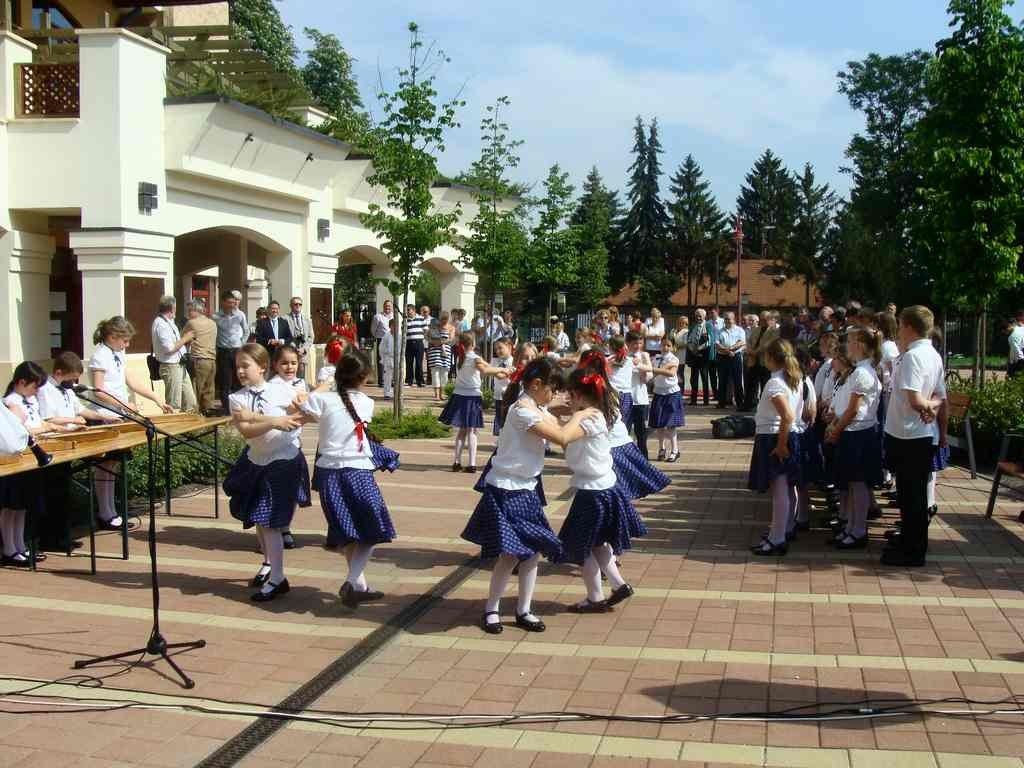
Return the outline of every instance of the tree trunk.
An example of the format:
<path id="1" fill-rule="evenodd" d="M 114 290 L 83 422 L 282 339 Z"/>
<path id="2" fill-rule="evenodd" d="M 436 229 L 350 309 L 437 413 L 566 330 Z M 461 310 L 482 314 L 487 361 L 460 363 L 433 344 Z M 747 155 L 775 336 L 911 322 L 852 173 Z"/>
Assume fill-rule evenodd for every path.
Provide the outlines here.
<path id="1" fill-rule="evenodd" d="M 547 297 L 547 312 L 545 321 L 546 335 L 550 335 L 551 331 L 551 320 L 550 320 L 552 312 L 553 296 L 553 288 L 549 287 Z"/>
<path id="2" fill-rule="evenodd" d="M 399 349 L 399 344 L 396 343 L 395 348 L 394 400 L 394 422 L 397 426 L 401 421 L 403 405 L 403 385 L 404 379 L 401 366 L 404 350 Z M 408 303 L 409 287 L 410 280 L 406 275 L 403 284 L 403 299 L 401 315 L 401 325 L 402 331 L 401 338 L 404 342 L 407 338 L 407 319 L 405 309 Z M 398 311 L 396 307 L 396 316 L 398 316 Z M 396 322 L 396 331 L 399 324 Z"/>
<path id="3" fill-rule="evenodd" d="M 980 363 L 981 359 L 982 335 L 982 329 L 981 314 L 979 313 L 975 319 L 975 350 L 974 359 L 972 367 L 972 381 L 975 387 L 980 387 L 980 376 L 981 370 Z"/>

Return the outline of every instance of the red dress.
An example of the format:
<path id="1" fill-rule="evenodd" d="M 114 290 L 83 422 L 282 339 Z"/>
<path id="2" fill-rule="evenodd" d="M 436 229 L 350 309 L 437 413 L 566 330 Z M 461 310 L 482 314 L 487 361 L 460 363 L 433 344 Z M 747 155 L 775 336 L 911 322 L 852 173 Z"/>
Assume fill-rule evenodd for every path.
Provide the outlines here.
<path id="1" fill-rule="evenodd" d="M 357 329 L 354 323 L 350 324 L 349 326 L 345 326 L 339 323 L 332 325 L 332 334 L 344 338 L 347 343 L 358 349 L 359 347 Z"/>

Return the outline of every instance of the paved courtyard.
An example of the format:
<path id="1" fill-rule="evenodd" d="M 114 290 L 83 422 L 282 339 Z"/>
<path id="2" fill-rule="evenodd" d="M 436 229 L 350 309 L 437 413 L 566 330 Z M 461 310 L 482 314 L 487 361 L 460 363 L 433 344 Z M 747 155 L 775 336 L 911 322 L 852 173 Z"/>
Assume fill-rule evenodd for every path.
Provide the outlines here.
<path id="1" fill-rule="evenodd" d="M 0 767 L 241 765 L 253 768 L 451 766 L 571 768 L 578 766 L 819 766 L 859 768 L 1024 768 L 1024 717 L 1008 716 L 969 719 L 946 716 L 794 723 L 703 721 L 681 724 L 603 720 L 569 723 L 528 723 L 455 730 L 419 722 L 419 730 L 347 727 L 307 721 L 254 729 L 255 717 L 161 709 L 74 712 L 89 699 L 176 704 L 184 700 L 222 710 L 230 702 L 269 707 L 314 689 L 313 709 L 435 715 L 579 712 L 603 715 L 705 714 L 774 711 L 810 705 L 958 698 L 993 702 L 1024 694 L 1024 528 L 1015 520 L 1024 503 L 1007 493 L 990 522 L 983 517 L 989 482 L 952 467 L 939 478 L 939 516 L 931 528 L 929 567 L 913 570 L 884 569 L 877 564 L 885 521 L 873 524 L 869 551 L 837 554 L 824 548 L 825 530 L 803 534 L 785 559 L 765 561 L 747 555 L 768 519 L 768 502 L 744 490 L 751 442 L 711 440 L 712 408 L 690 411 L 679 464 L 666 465 L 674 483 L 665 493 L 637 504 L 651 531 L 621 563 L 637 594 L 610 614 L 578 616 L 564 610 L 584 593 L 575 568 L 542 566 L 535 608 L 549 626 L 544 634 L 527 634 L 511 625 L 512 597 L 504 605 L 505 633 L 487 637 L 477 627 L 490 573 L 474 566 L 475 549 L 458 536 L 478 496 L 471 487 L 476 477 L 449 472 L 451 439 L 393 442 L 402 455 L 402 470 L 379 478 L 400 536 L 394 544 L 379 548 L 367 572 L 371 585 L 386 592 L 386 600 L 350 612 L 336 597 L 345 570 L 342 555 L 322 548 L 324 523 L 320 506 L 300 511 L 292 527 L 301 547 L 285 553 L 292 593 L 263 607 L 250 603 L 247 583 L 258 564 L 254 539 L 226 514 L 214 520 L 211 492 L 175 500 L 173 516 L 158 516 L 164 634 L 170 642 L 204 638 L 208 646 L 175 658 L 197 682 L 194 691 L 182 691 L 163 663 L 92 668 L 103 688 L 80 686 L 73 660 L 144 645 L 151 619 L 145 524 L 133 532 L 130 561 L 120 561 L 117 535 L 101 535 L 99 574 L 90 577 L 87 557 L 51 555 L 37 573 L 0 570 L 0 691 Z M 545 474 L 549 517 L 556 531 L 570 506 L 564 462 L 553 458 Z M 47 688 L 61 714 L 24 714 L 12 693 L 59 677 L 67 681 Z M 316 430 L 306 429 L 305 444 L 311 460 Z M 494 441 L 487 434 L 481 465 Z M 953 709 L 986 707 L 951 703 Z"/>

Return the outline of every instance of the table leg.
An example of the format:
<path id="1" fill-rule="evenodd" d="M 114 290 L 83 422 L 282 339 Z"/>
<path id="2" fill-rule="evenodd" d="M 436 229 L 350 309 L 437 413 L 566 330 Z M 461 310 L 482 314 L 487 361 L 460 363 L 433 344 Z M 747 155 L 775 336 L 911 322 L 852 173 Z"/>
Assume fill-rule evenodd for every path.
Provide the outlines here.
<path id="1" fill-rule="evenodd" d="M 213 431 L 213 442 L 215 457 L 213 464 L 214 468 L 214 474 L 213 478 L 214 484 L 214 498 L 215 519 L 219 519 L 219 426 L 214 426 Z"/>
<path id="2" fill-rule="evenodd" d="M 164 472 L 165 494 L 165 510 L 167 515 L 170 516 L 172 512 L 171 508 L 172 502 L 172 491 L 170 479 L 171 467 L 171 440 L 164 437 Z"/>
<path id="3" fill-rule="evenodd" d="M 97 573 L 96 560 L 96 547 L 95 534 L 96 530 L 95 515 L 95 489 L 94 478 L 95 470 L 94 465 L 90 462 L 88 472 L 88 508 L 89 528 L 90 550 L 90 572 L 93 576 Z"/>
<path id="4" fill-rule="evenodd" d="M 128 514 L 129 512 L 128 495 L 127 472 L 127 454 L 122 452 L 120 459 L 121 498 L 123 514 L 122 517 L 122 560 L 129 560 Z"/>

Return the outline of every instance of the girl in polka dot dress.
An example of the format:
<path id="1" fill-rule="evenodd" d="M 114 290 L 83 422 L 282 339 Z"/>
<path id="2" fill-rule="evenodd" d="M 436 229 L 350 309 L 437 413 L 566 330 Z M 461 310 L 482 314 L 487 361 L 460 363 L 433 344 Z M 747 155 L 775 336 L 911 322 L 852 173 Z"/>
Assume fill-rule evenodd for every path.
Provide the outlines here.
<path id="1" fill-rule="evenodd" d="M 348 566 L 348 576 L 338 592 L 344 605 L 354 609 L 361 603 L 383 599 L 383 594 L 370 588 L 364 573 L 376 545 L 393 541 L 396 534 L 389 512 L 373 475 L 374 469 L 394 470 L 398 465 L 398 454 L 382 447 L 366 427 L 373 417 L 374 401 L 360 390 L 371 373 L 371 366 L 366 354 L 351 348 L 337 363 L 335 377 L 336 391 L 326 392 L 316 391 L 302 401 L 300 408 L 306 419 L 318 422 L 320 427 L 319 454 L 317 460 L 318 489 L 325 514 L 334 521 Z"/>
<path id="2" fill-rule="evenodd" d="M 499 611 L 499 604 L 513 570 L 519 564 L 519 586 L 515 626 L 531 632 L 543 632 L 546 626 L 531 610 L 540 554 L 554 560 L 561 555 L 561 545 L 545 517 L 537 490 L 537 478 L 544 467 L 544 439 L 564 445 L 564 430 L 546 409 L 563 382 L 561 372 L 552 360 L 542 357 L 532 361 L 512 377 L 505 393 L 506 419 L 481 498 L 462 534 L 463 538 L 481 546 L 482 559 L 496 558 L 491 577 L 489 594 L 481 621 L 481 628 L 490 635 L 503 632 Z M 599 412 L 589 409 L 575 415 L 566 429 L 573 429 L 582 419 Z"/>
<path id="3" fill-rule="evenodd" d="M 300 393 L 304 394 L 308 392 L 306 381 L 298 377 L 299 357 L 298 351 L 291 343 L 276 347 L 272 357 L 272 365 L 275 375 L 271 381 L 286 385 L 297 395 Z M 291 530 L 287 528 L 282 531 L 282 535 L 285 549 L 293 549 L 297 545 Z"/>

